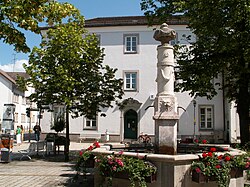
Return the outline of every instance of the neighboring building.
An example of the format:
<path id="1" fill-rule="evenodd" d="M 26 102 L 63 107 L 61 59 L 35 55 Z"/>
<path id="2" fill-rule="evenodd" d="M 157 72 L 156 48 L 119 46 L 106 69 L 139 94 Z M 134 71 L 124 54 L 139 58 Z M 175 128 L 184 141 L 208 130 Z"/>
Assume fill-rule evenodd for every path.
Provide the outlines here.
<path id="1" fill-rule="evenodd" d="M 31 114 L 31 118 L 28 118 L 26 115 L 26 108 L 32 107 L 35 108 L 35 104 L 34 103 L 30 103 L 27 97 L 36 90 L 33 88 L 28 87 L 28 90 L 24 92 L 19 89 L 18 88 L 16 84 L 17 75 L 18 75 L 25 78 L 29 77 L 27 76 L 29 75 L 23 72 L 5 72 L 1 70 L 0 71 L 0 91 L 1 89 L 0 98 L 0 122 L 2 125 L 3 121 L 3 117 L 5 113 L 6 107 L 7 106 L 13 106 L 14 110 L 10 112 L 14 114 L 10 117 L 14 122 L 14 129 L 16 129 L 17 125 L 23 125 L 24 130 L 28 133 L 29 128 L 33 129 L 33 127 L 37 121 L 37 112 L 32 111 Z M 31 123 L 30 124 L 30 119 L 31 119 Z"/>
<path id="2" fill-rule="evenodd" d="M 116 76 L 124 79 L 124 90 L 125 94 L 121 102 L 121 106 L 117 106 L 114 102 L 114 108 L 105 108 L 97 115 L 96 119 L 87 119 L 83 117 L 70 120 L 70 137 L 76 140 L 79 135 L 89 137 L 96 137 L 101 136 L 105 141 L 105 133 L 109 134 L 110 141 L 128 141 L 132 139 L 136 139 L 141 134 L 147 134 L 154 137 L 154 122 L 153 118 L 154 110 L 153 106 L 156 93 L 157 57 L 157 47 L 160 43 L 154 40 L 153 36 L 156 26 L 149 27 L 145 17 L 141 16 L 132 16 L 128 17 L 120 17 L 98 18 L 86 20 L 86 27 L 90 33 L 96 33 L 100 41 L 100 45 L 104 49 L 105 57 L 103 63 L 118 69 Z M 211 100 L 199 97 L 195 98 L 196 104 L 194 104 L 193 100 L 187 92 L 181 93 L 176 93 L 179 107 L 178 110 L 180 117 L 178 124 L 178 137 L 182 139 L 192 138 L 195 133 L 196 138 L 205 138 L 213 142 L 236 142 L 239 135 L 239 125 L 238 118 L 235 107 L 235 104 L 227 102 L 222 91 L 218 91 L 218 95 Z M 177 37 L 172 43 L 178 42 L 179 44 L 188 45 L 190 41 L 195 41 L 196 37 L 187 27 L 187 20 L 174 18 L 166 21 L 170 28 L 176 29 Z M 54 117 L 54 113 L 49 114 L 45 113 L 41 121 L 43 132 L 50 132 L 50 126 L 53 122 Z M 59 111 L 55 105 L 54 111 Z M 191 40 L 187 41 L 188 36 Z"/>

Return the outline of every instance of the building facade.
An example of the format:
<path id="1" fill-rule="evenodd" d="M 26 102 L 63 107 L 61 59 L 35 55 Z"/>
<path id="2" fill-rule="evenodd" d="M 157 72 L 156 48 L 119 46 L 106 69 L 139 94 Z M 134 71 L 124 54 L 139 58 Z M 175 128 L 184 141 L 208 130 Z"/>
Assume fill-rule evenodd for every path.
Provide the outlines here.
<path id="1" fill-rule="evenodd" d="M 81 117 L 74 119 L 70 119 L 70 135 L 72 139 L 77 140 L 77 137 L 100 137 L 104 140 L 115 141 L 127 141 L 136 140 L 140 134 L 147 134 L 154 138 L 154 122 L 153 118 L 154 110 L 153 106 L 157 88 L 156 82 L 157 70 L 157 46 L 161 44 L 153 39 L 154 31 L 159 25 L 148 26 L 146 18 L 142 16 L 132 16 L 128 17 L 120 17 L 98 18 L 86 20 L 86 27 L 90 33 L 95 33 L 99 39 L 100 45 L 104 49 L 105 57 L 103 63 L 118 69 L 116 76 L 124 79 L 124 96 L 119 105 L 113 104 L 114 108 L 103 108 L 101 112 L 97 115 L 96 119 L 88 119 Z M 201 97 L 193 98 L 189 96 L 188 92 L 181 93 L 175 92 L 178 103 L 178 111 L 180 118 L 178 122 L 178 135 L 179 139 L 196 138 L 201 139 L 205 138 L 213 142 L 236 142 L 239 135 L 239 123 L 234 103 L 229 103 L 224 96 L 224 92 L 220 90 L 217 95 L 211 101 Z M 174 18 L 170 20 L 166 20 L 166 23 L 177 32 L 177 36 L 175 40 L 171 41 L 172 45 L 176 43 L 183 45 L 190 45 L 190 42 L 195 41 L 196 37 L 187 27 L 187 20 L 183 19 Z M 61 111 L 60 107 L 54 106 L 54 112 L 45 112 L 41 121 L 42 128 L 44 133 L 51 132 L 50 127 L 57 112 Z M 220 79 L 214 81 L 220 81 Z"/>
<path id="2" fill-rule="evenodd" d="M 27 91 L 21 91 L 18 87 L 16 83 L 17 75 L 21 76 L 25 78 L 29 75 L 23 72 L 5 72 L 1 70 L 0 71 L 0 91 L 1 89 L 0 98 L 0 119 L 1 129 L 3 132 L 5 127 L 6 129 L 6 122 L 9 123 L 7 122 L 13 123 L 13 130 L 15 130 L 18 125 L 20 126 L 22 125 L 25 132 L 28 133 L 29 129 L 33 129 L 33 127 L 37 121 L 37 112 L 33 111 L 30 114 L 32 115 L 29 117 L 27 117 L 26 112 L 26 108 L 35 108 L 35 104 L 30 102 L 27 98 L 29 95 L 35 91 L 34 88 L 29 87 L 28 86 Z M 6 117 L 6 113 L 11 107 L 11 111 L 9 113 L 8 117 Z"/>

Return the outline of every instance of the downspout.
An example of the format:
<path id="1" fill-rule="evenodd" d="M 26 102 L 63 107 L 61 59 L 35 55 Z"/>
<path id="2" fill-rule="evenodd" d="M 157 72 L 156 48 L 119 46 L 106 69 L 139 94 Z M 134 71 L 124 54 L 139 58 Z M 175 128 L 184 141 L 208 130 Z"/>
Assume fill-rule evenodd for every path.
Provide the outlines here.
<path id="1" fill-rule="evenodd" d="M 228 139 L 228 135 L 227 137 L 228 132 L 226 124 L 226 115 L 225 102 L 226 104 L 225 99 L 226 99 L 225 96 L 225 92 L 224 83 L 225 85 L 224 78 L 224 71 L 222 71 L 222 87 L 223 103 L 223 127 L 224 137 L 224 141 L 228 142 L 229 141 Z"/>

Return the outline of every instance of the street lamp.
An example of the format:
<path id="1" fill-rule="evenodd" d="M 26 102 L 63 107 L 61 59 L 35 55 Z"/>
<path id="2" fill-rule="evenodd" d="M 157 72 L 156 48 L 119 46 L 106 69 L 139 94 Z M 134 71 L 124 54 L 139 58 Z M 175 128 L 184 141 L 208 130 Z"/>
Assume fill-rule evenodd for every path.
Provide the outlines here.
<path id="1" fill-rule="evenodd" d="M 195 130 L 196 126 L 195 128 L 196 124 L 196 117 L 195 113 L 196 105 L 197 104 L 196 100 L 191 101 L 193 102 L 194 110 L 194 127 L 193 140 L 195 139 Z"/>

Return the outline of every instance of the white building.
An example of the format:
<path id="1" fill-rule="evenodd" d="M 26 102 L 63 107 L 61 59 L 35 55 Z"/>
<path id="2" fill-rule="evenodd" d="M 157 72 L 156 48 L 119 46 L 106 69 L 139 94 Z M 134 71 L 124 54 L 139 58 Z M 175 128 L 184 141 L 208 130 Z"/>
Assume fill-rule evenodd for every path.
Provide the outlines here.
<path id="1" fill-rule="evenodd" d="M 34 108 L 35 107 L 34 103 L 30 103 L 27 97 L 36 90 L 33 88 L 28 87 L 28 90 L 24 92 L 19 89 L 18 88 L 16 83 L 17 75 L 27 78 L 27 74 L 23 72 L 5 72 L 1 70 L 0 71 L 0 91 L 1 89 L 0 96 L 0 119 L 1 129 L 4 128 L 5 118 L 6 120 L 5 114 L 8 107 L 6 106 L 11 106 L 12 110 L 10 113 L 9 119 L 13 122 L 15 130 L 18 125 L 20 126 L 22 125 L 26 133 L 27 132 L 28 133 L 29 128 L 33 129 L 33 127 L 37 121 L 37 112 L 32 111 L 31 113 L 31 117 L 29 119 L 26 115 L 26 108 L 32 107 Z M 30 120 L 31 118 L 31 122 L 30 124 Z"/>
<path id="2" fill-rule="evenodd" d="M 78 136 L 95 137 L 101 136 L 105 141 L 105 133 L 109 134 L 110 141 L 125 141 L 137 138 L 141 134 L 147 134 L 154 137 L 154 121 L 152 117 L 154 112 L 153 104 L 156 93 L 157 57 L 157 47 L 160 43 L 154 40 L 153 36 L 156 26 L 149 27 L 145 17 L 141 16 L 121 17 L 98 18 L 86 20 L 86 27 L 90 33 L 96 33 L 100 40 L 100 45 L 104 49 L 105 57 L 103 63 L 118 69 L 117 74 L 117 78 L 124 78 L 124 90 L 125 94 L 120 107 L 115 104 L 113 108 L 104 108 L 94 121 L 82 117 L 70 120 L 70 138 L 76 141 Z M 210 100 L 203 98 L 195 98 L 196 103 L 195 107 L 193 100 L 188 93 L 176 93 L 179 107 L 178 110 L 180 117 L 178 124 L 178 134 L 181 139 L 191 138 L 195 135 L 198 138 L 205 138 L 213 142 L 236 142 L 239 135 L 238 120 L 234 104 L 227 102 L 222 91 L 219 91 L 217 96 Z M 195 35 L 187 28 L 187 20 L 175 18 L 171 20 L 166 21 L 170 28 L 176 29 L 177 35 L 177 39 L 171 43 L 177 42 L 181 44 L 190 45 L 185 37 L 190 36 L 191 42 L 196 39 Z M 45 114 L 41 122 L 43 133 L 51 132 L 50 126 L 53 121 L 53 113 Z M 58 109 L 55 106 L 55 113 Z"/>

